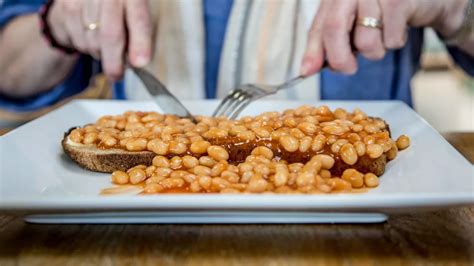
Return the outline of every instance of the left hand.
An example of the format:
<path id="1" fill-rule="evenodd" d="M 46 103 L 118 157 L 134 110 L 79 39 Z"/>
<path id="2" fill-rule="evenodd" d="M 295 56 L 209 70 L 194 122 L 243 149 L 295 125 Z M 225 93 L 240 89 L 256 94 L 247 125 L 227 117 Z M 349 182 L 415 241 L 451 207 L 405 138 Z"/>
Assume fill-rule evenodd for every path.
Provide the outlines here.
<path id="1" fill-rule="evenodd" d="M 357 62 L 353 50 L 361 54 L 368 59 L 373 60 L 383 59 L 387 50 L 400 48 L 404 46 L 407 40 L 407 27 L 432 26 L 444 36 L 448 36 L 453 33 L 461 26 L 464 15 L 464 11 L 467 6 L 467 0 L 377 0 L 322 0 L 310 30 L 306 49 L 303 59 L 301 70 L 301 75 L 310 75 L 320 70 L 325 59 L 333 70 L 353 75 L 357 70 Z M 383 21 L 383 29 L 363 26 L 354 24 L 357 18 L 370 17 Z"/>

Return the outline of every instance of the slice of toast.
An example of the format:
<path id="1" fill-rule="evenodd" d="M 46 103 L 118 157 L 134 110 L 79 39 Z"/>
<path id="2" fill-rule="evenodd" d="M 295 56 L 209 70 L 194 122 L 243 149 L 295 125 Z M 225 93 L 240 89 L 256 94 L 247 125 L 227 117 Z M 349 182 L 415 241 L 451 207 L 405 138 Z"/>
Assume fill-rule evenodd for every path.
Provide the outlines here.
<path id="1" fill-rule="evenodd" d="M 87 145 L 74 143 L 67 137 L 72 129 L 65 134 L 62 143 L 63 149 L 68 156 L 79 165 L 84 168 L 93 171 L 110 173 L 117 170 L 125 171 L 128 169 L 140 164 L 147 165 L 151 165 L 155 154 L 149 151 L 133 152 L 120 149 L 109 149 L 103 150 L 94 145 Z M 331 170 L 332 176 L 340 176 L 345 169 L 353 168 L 363 173 L 371 172 L 379 176 L 383 174 L 388 160 L 385 154 L 374 160 L 367 156 L 360 157 L 355 165 L 349 165 L 345 163 L 338 157 L 335 158 L 335 164 Z M 228 151 L 230 156 L 229 161 L 236 163 L 244 161 L 246 156 L 250 154 L 254 147 L 264 144 L 256 142 L 246 142 L 245 145 L 235 145 L 236 143 L 229 139 L 221 140 L 213 140 L 209 140 L 212 144 L 221 145 Z M 288 152 L 281 152 L 281 147 L 269 146 L 280 158 L 289 162 L 299 162 L 304 163 L 310 159 L 312 155 L 308 153 L 302 155 Z M 166 157 L 172 158 L 175 154 L 170 154 Z"/>

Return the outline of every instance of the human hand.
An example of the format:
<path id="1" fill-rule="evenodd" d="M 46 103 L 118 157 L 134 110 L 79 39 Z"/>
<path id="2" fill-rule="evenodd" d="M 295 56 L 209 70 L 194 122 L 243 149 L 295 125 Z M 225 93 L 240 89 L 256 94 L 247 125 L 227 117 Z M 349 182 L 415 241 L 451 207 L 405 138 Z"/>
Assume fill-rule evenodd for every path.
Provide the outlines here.
<path id="1" fill-rule="evenodd" d="M 125 55 L 128 55 L 128 62 L 137 67 L 142 67 L 149 63 L 152 53 L 152 27 L 147 0 L 135 0 L 131 1 L 123 0 L 55 0 L 52 7 L 49 18 L 49 24 L 56 40 L 64 46 L 73 47 L 81 52 L 101 59 L 105 74 L 112 80 L 116 80 L 122 77 L 125 64 Z"/>
<path id="2" fill-rule="evenodd" d="M 449 1 L 441 0 L 322 0 L 310 30 L 306 49 L 303 59 L 301 69 L 301 75 L 311 75 L 320 70 L 324 60 L 328 61 L 329 65 L 333 70 L 352 75 L 357 69 L 357 63 L 354 52 L 360 53 L 369 60 L 378 60 L 383 58 L 388 49 L 398 49 L 404 46 L 407 40 L 407 27 L 432 26 L 444 36 L 448 36 L 452 34 L 461 26 L 464 15 L 464 11 L 467 6 L 468 0 L 455 0 Z M 364 17 L 371 17 L 383 21 L 383 28 L 370 27 L 358 25 L 354 25 L 356 20 Z"/>

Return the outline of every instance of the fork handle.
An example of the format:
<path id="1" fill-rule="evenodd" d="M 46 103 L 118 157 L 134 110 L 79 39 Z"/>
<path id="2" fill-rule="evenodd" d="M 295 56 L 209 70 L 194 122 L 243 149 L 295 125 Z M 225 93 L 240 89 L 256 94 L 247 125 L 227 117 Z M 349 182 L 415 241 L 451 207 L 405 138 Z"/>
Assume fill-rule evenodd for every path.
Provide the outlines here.
<path id="1" fill-rule="evenodd" d="M 295 86 L 310 76 L 298 75 L 300 76 L 298 76 L 287 81 L 279 86 L 278 86 L 277 90 L 279 90 L 289 88 Z M 328 62 L 325 59 L 321 68 L 321 69 L 325 68 L 329 66 Z"/>

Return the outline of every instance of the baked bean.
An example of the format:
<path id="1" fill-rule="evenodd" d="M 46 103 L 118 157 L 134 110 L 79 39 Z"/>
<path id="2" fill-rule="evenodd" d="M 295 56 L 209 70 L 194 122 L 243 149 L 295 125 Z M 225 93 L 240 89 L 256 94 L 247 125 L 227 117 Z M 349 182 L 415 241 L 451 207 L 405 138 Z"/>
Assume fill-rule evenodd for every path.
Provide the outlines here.
<path id="1" fill-rule="evenodd" d="M 323 149 L 326 143 L 326 137 L 323 135 L 316 135 L 318 136 L 314 137 L 311 145 L 311 150 L 314 151 L 319 151 Z"/>
<path id="2" fill-rule="evenodd" d="M 338 139 L 338 137 L 334 135 L 331 135 L 327 137 L 327 141 L 325 142 L 329 145 L 331 145 L 334 144 Z"/>
<path id="3" fill-rule="evenodd" d="M 339 153 L 339 152 L 342 147 L 343 146 L 349 142 L 345 139 L 340 139 L 338 140 L 331 145 L 331 151 L 335 154 Z"/>
<path id="4" fill-rule="evenodd" d="M 246 190 L 249 192 L 254 193 L 260 193 L 264 191 L 266 189 L 268 182 L 259 175 L 257 174 L 251 178 L 249 182 Z"/>
<path id="5" fill-rule="evenodd" d="M 291 117 L 284 119 L 283 124 L 287 127 L 292 128 L 296 126 L 297 126 L 298 123 L 297 122 L 295 118 Z"/>
<path id="6" fill-rule="evenodd" d="M 334 158 L 329 155 L 324 154 L 320 154 L 312 157 L 316 160 L 319 160 L 323 169 L 331 169 L 333 166 L 335 162 Z"/>
<path id="7" fill-rule="evenodd" d="M 313 141 L 311 137 L 307 136 L 306 136 L 301 139 L 300 138 L 299 149 L 297 149 L 301 152 L 306 152 L 311 148 L 312 142 Z"/>
<path id="8" fill-rule="evenodd" d="M 211 127 L 207 132 L 203 133 L 203 137 L 208 138 L 223 138 L 228 136 L 228 132 L 227 130 L 214 127 Z"/>
<path id="9" fill-rule="evenodd" d="M 287 135 L 283 135 L 285 136 L 281 136 L 279 140 L 280 143 L 286 151 L 290 152 L 294 152 L 298 150 L 299 146 L 299 141 L 295 137 Z"/>
<path id="10" fill-rule="evenodd" d="M 241 163 L 238 165 L 239 171 L 241 174 L 248 171 L 252 171 L 253 169 L 253 165 L 251 163 L 245 162 L 243 163 Z"/>
<path id="11" fill-rule="evenodd" d="M 164 190 L 164 187 L 162 185 L 155 183 L 146 184 L 146 185 L 144 189 L 144 193 L 149 194 L 155 194 L 160 192 Z"/>
<path id="12" fill-rule="evenodd" d="M 142 151 L 146 149 L 148 141 L 146 139 L 142 138 L 136 138 L 138 139 L 134 139 L 126 143 L 126 149 L 129 151 Z"/>
<path id="13" fill-rule="evenodd" d="M 112 174 L 112 181 L 113 183 L 122 185 L 123 184 L 127 184 L 129 181 L 129 176 L 126 172 L 120 171 L 114 171 Z"/>
<path id="14" fill-rule="evenodd" d="M 148 167 L 144 165 L 137 165 L 127 170 L 127 172 L 129 175 L 131 171 L 135 169 L 139 169 L 144 170 Z"/>
<path id="15" fill-rule="evenodd" d="M 376 140 L 374 136 L 368 135 L 369 136 L 365 136 L 363 140 L 366 145 L 375 144 Z"/>
<path id="16" fill-rule="evenodd" d="M 169 146 L 169 151 L 171 154 L 175 154 L 179 155 L 184 154 L 187 150 L 187 145 L 181 142 L 175 141 L 170 141 Z"/>
<path id="17" fill-rule="evenodd" d="M 203 154 L 203 153 L 207 152 L 207 148 L 211 145 L 208 141 L 202 140 L 198 140 L 200 141 L 193 142 L 190 147 L 190 151 L 193 153 L 199 154 Z"/>
<path id="18" fill-rule="evenodd" d="M 208 153 L 210 157 L 218 161 L 224 160 L 228 160 L 229 156 L 228 152 L 222 146 L 218 146 L 212 145 L 207 148 L 207 153 Z"/>
<path id="19" fill-rule="evenodd" d="M 304 171 L 300 173 L 299 173 L 296 179 L 296 183 L 298 187 L 301 187 L 314 185 L 315 181 L 315 177 L 313 173 L 309 171 Z"/>
<path id="20" fill-rule="evenodd" d="M 74 142 L 77 143 L 81 143 L 83 138 L 83 135 L 80 129 L 74 129 L 74 131 L 73 129 L 69 135 L 69 139 Z"/>
<path id="21" fill-rule="evenodd" d="M 145 169 L 146 175 L 147 177 L 151 177 L 154 173 L 157 168 L 156 166 L 152 165 L 150 166 L 149 166 Z"/>
<path id="22" fill-rule="evenodd" d="M 300 139 L 306 136 L 304 132 L 297 128 L 294 128 L 290 129 L 290 135 L 298 139 Z"/>
<path id="23" fill-rule="evenodd" d="M 182 158 L 178 156 L 174 156 L 170 161 L 170 168 L 174 170 L 179 169 L 182 167 Z"/>
<path id="24" fill-rule="evenodd" d="M 343 173 L 341 178 L 344 180 L 345 180 L 350 183 L 353 188 L 359 188 L 363 186 L 364 184 L 364 175 L 356 170 L 354 169 L 346 169 Z"/>
<path id="25" fill-rule="evenodd" d="M 264 146 L 258 146 L 252 150 L 251 154 L 257 156 L 262 156 L 266 158 L 271 160 L 272 159 L 274 155 L 272 150 Z"/>
<path id="26" fill-rule="evenodd" d="M 350 191 L 352 187 L 351 183 L 347 181 L 340 178 L 332 178 L 327 180 L 327 184 L 331 187 L 333 191 L 337 192 Z"/>
<path id="27" fill-rule="evenodd" d="M 205 189 L 208 190 L 211 188 L 212 178 L 208 176 L 198 176 L 198 179 L 197 179 L 200 186 Z"/>
<path id="28" fill-rule="evenodd" d="M 257 127 L 252 129 L 258 137 L 263 138 L 269 138 L 271 134 L 272 130 L 271 128 L 267 127 Z"/>
<path id="29" fill-rule="evenodd" d="M 269 164 L 256 164 L 254 168 L 254 172 L 263 176 L 266 176 L 270 174 L 270 169 L 267 165 Z"/>
<path id="30" fill-rule="evenodd" d="M 319 174 L 322 178 L 327 179 L 331 178 L 331 176 L 332 176 L 330 171 L 325 169 L 322 169 Z"/>
<path id="31" fill-rule="evenodd" d="M 240 177 L 239 176 L 237 173 L 226 170 L 221 173 L 221 178 L 223 178 L 230 182 L 231 183 L 235 183 L 239 182 Z"/>
<path id="32" fill-rule="evenodd" d="M 391 148 L 387 153 L 387 159 L 389 160 L 391 160 L 395 159 L 398 153 L 398 148 L 396 144 L 394 143 L 393 143 Z"/>
<path id="33" fill-rule="evenodd" d="M 174 171 L 170 168 L 164 167 L 157 167 L 157 169 L 155 171 L 155 175 L 166 177 L 167 177 Z"/>
<path id="34" fill-rule="evenodd" d="M 249 141 L 253 141 L 256 137 L 255 133 L 252 131 L 248 130 L 237 133 L 237 136 L 239 139 Z"/>
<path id="35" fill-rule="evenodd" d="M 347 164 L 349 165 L 353 165 L 357 162 L 358 158 L 357 152 L 353 145 L 349 143 L 343 145 L 339 152 L 342 160 Z"/>
<path id="36" fill-rule="evenodd" d="M 255 173 L 254 172 L 250 170 L 251 171 L 246 171 L 242 173 L 241 174 L 240 182 L 243 183 L 248 183 Z"/>
<path id="37" fill-rule="evenodd" d="M 383 153 L 383 147 L 377 144 L 369 144 L 368 146 L 367 144 L 366 151 L 368 156 L 373 159 L 380 157 Z"/>
<path id="38" fill-rule="evenodd" d="M 378 132 L 379 130 L 377 126 L 373 124 L 366 124 L 364 127 L 364 131 L 365 131 L 370 134 L 373 134 Z"/>
<path id="39" fill-rule="evenodd" d="M 230 187 L 232 187 L 231 186 L 230 182 L 222 178 L 216 177 L 214 178 L 212 178 L 211 185 L 211 190 L 215 192 L 219 192 L 224 189 Z"/>
<path id="40" fill-rule="evenodd" d="M 341 108 L 337 108 L 333 113 L 336 118 L 339 119 L 347 119 L 347 115 L 348 115 L 346 111 L 345 110 Z"/>
<path id="41" fill-rule="evenodd" d="M 223 161 L 216 163 L 211 169 L 211 173 L 209 174 L 213 177 L 216 177 L 221 175 L 223 171 L 225 171 L 227 169 L 227 165 L 228 165 L 227 161 Z"/>
<path id="42" fill-rule="evenodd" d="M 198 181 L 195 181 L 191 183 L 189 189 L 190 187 L 190 191 L 194 193 L 200 192 L 202 189 Z"/>
<path id="43" fill-rule="evenodd" d="M 304 164 L 300 163 L 293 163 L 288 165 L 288 168 L 291 173 L 295 173 L 299 171 L 299 170 L 303 168 Z"/>
<path id="44" fill-rule="evenodd" d="M 275 168 L 274 183 L 276 187 L 286 185 L 287 182 L 289 177 L 289 173 L 288 169 L 286 165 L 281 163 L 275 165 Z"/>
<path id="45" fill-rule="evenodd" d="M 358 141 L 354 143 L 354 146 L 356 150 L 358 156 L 360 157 L 364 155 L 365 155 L 366 151 L 366 147 L 364 143 L 360 141 Z"/>
<path id="46" fill-rule="evenodd" d="M 137 168 L 135 169 L 134 169 L 129 172 L 130 182 L 132 184 L 137 184 L 143 182 L 146 178 L 146 174 L 144 170 L 142 169 Z"/>
<path id="47" fill-rule="evenodd" d="M 165 176 L 161 176 L 154 174 L 156 175 L 153 175 L 145 180 L 145 184 L 158 183 L 166 178 Z"/>
<path id="48" fill-rule="evenodd" d="M 322 131 L 328 134 L 335 135 L 342 135 L 349 131 L 349 128 L 344 126 L 339 126 L 335 125 L 333 126 L 326 126 L 322 128 Z"/>
<path id="49" fill-rule="evenodd" d="M 210 176 L 211 174 L 211 169 L 208 167 L 202 165 L 198 165 L 193 168 L 193 173 L 198 176 Z"/>
<path id="50" fill-rule="evenodd" d="M 377 176 L 375 174 L 371 173 L 368 173 L 364 175 L 364 182 L 366 186 L 371 188 L 373 187 L 377 187 L 379 184 L 379 180 Z"/>
<path id="51" fill-rule="evenodd" d="M 113 146 L 117 145 L 117 139 L 113 137 L 111 137 L 103 139 L 100 143 L 106 147 L 115 147 Z"/>
<path id="52" fill-rule="evenodd" d="M 169 177 L 172 178 L 182 178 L 190 173 L 184 170 L 175 170 L 173 171 L 172 171 Z"/>
<path id="53" fill-rule="evenodd" d="M 163 186 L 165 188 L 177 188 L 182 187 L 185 185 L 185 181 L 181 178 L 177 177 L 173 177 L 171 178 L 167 178 L 161 181 L 160 182 L 159 184 Z"/>
<path id="54" fill-rule="evenodd" d="M 307 171 L 308 172 L 317 173 L 321 170 L 322 166 L 322 164 L 319 160 L 315 159 L 312 159 L 306 163 L 303 167 L 301 171 L 303 172 Z"/>
<path id="55" fill-rule="evenodd" d="M 158 167 L 164 167 L 168 168 L 170 167 L 170 163 L 169 161 L 166 157 L 159 155 L 158 155 L 154 157 L 152 161 L 152 164 Z"/>
<path id="56" fill-rule="evenodd" d="M 229 131 L 229 134 L 235 136 L 239 133 L 245 131 L 247 131 L 247 128 L 245 126 L 239 125 L 234 125 L 236 126 L 232 126 Z M 220 125 L 219 125 L 220 127 L 222 126 Z"/>
<path id="57" fill-rule="evenodd" d="M 183 157 L 182 158 L 182 163 L 185 168 L 190 169 L 198 165 L 199 165 L 199 160 L 196 158 L 192 156 L 187 155 Z"/>
<path id="58" fill-rule="evenodd" d="M 408 136 L 406 135 L 401 135 L 396 141 L 396 143 L 398 150 L 403 150 L 410 146 L 410 140 Z"/>
<path id="59" fill-rule="evenodd" d="M 202 165 L 210 168 L 214 166 L 217 162 L 217 161 L 212 158 L 208 156 L 201 156 L 199 159 L 200 164 Z"/>
<path id="60" fill-rule="evenodd" d="M 160 139 L 151 139 L 147 144 L 147 149 L 159 155 L 164 155 L 168 154 L 169 148 L 169 144 L 165 142 Z"/>
<path id="61" fill-rule="evenodd" d="M 346 138 L 349 142 L 353 144 L 359 141 L 361 141 L 361 138 L 359 134 L 355 133 L 352 133 L 348 134 Z"/>
<path id="62" fill-rule="evenodd" d="M 98 134 L 95 132 L 88 132 L 90 133 L 86 133 L 83 138 L 83 143 L 86 144 L 94 144 L 98 139 Z"/>
<path id="63" fill-rule="evenodd" d="M 188 183 L 192 183 L 196 181 L 197 180 L 197 176 L 193 174 L 189 173 L 186 173 L 186 174 L 182 176 L 183 180 L 184 180 Z"/>

